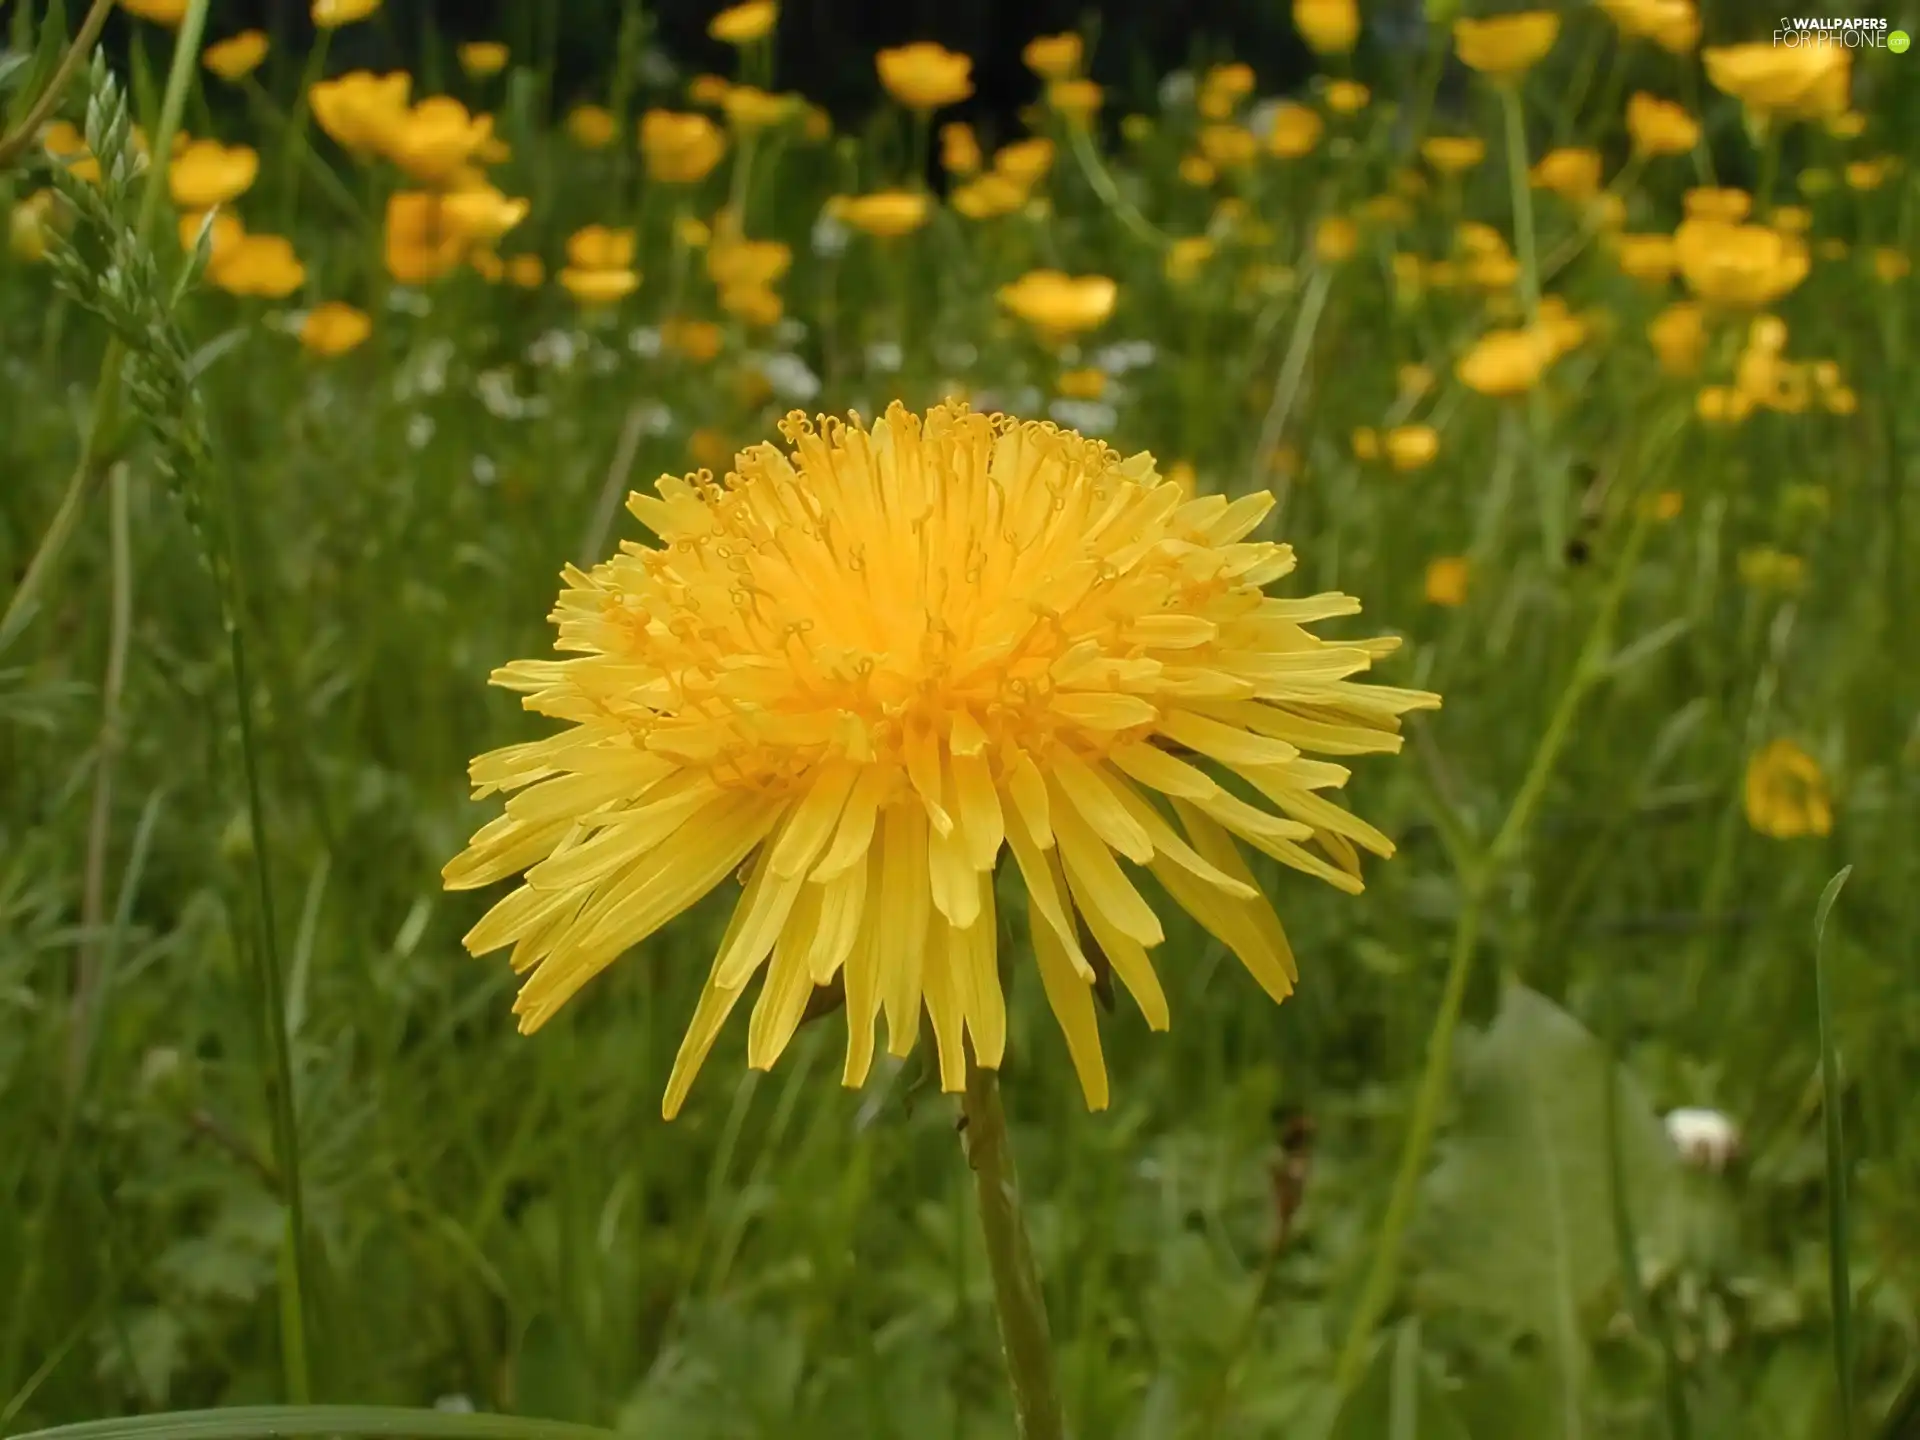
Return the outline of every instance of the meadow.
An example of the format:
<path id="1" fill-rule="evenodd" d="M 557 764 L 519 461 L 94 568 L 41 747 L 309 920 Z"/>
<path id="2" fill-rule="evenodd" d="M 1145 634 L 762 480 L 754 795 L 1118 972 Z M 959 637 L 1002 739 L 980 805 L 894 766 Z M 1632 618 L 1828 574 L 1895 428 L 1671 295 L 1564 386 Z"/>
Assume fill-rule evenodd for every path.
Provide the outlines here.
<path id="1" fill-rule="evenodd" d="M 393 19 L 376 0 L 313 0 L 313 29 L 238 32 L 217 0 L 16 0 L 0 22 L 0 1152 L 0 1432 L 102 1420 L 92 1439 L 375 1433 L 470 1440 L 991 1436 L 1835 1440 L 1920 1434 L 1920 982 L 1920 586 L 1912 482 L 1916 59 L 1884 26 L 1779 45 L 1750 5 L 1614 0 L 1516 14 L 1446 3 L 1390 46 L 1365 0 L 1294 0 L 1317 75 L 1286 93 L 1206 46 L 1131 87 L 1124 33 L 1035 35 L 1020 129 L 956 122 L 970 59 L 921 36 L 845 63 L 874 76 L 870 108 L 830 115 L 777 65 L 774 0 L 714 10 L 719 74 L 662 50 L 643 0 L 604 6 L 604 70 L 579 94 L 555 81 L 560 7 L 521 6 L 500 36 L 425 36 L 411 72 L 354 68 Z M 1232 625 L 1216 573 L 1252 576 L 1288 621 L 1254 681 L 1179 670 L 1216 717 L 1262 686 L 1300 706 L 1262 733 L 1195 718 L 1151 757 L 1199 855 L 1100 761 L 1036 780 L 1065 861 L 1017 848 L 1031 793 L 1003 775 L 1007 833 L 942 892 L 941 780 L 965 838 L 969 718 L 944 717 L 930 773 L 890 719 L 848 744 L 903 745 L 913 832 L 882 814 L 871 969 L 828 978 L 766 926 L 790 834 L 733 791 L 666 836 L 662 873 L 712 872 L 587 966 L 542 922 L 501 919 L 521 870 L 591 888 L 631 766 L 524 789 L 504 821 L 498 791 L 570 769 L 557 718 L 719 768 L 783 765 L 774 674 L 700 659 L 758 624 L 829 669 L 807 605 L 925 647 L 878 663 L 950 673 L 938 605 L 898 579 L 939 504 L 779 599 L 720 522 L 783 472 L 760 446 L 849 441 L 855 459 L 799 467 L 784 553 L 855 524 L 867 430 L 887 495 L 989 492 L 885 448 L 1026 443 L 1058 488 L 1033 525 L 978 529 L 941 584 L 1006 589 L 1025 623 L 1072 641 L 1080 585 L 1114 597 L 1167 555 L 1198 610 L 1137 617 L 1004 684 L 1023 698 L 1097 652 L 1115 680 L 1075 701 L 1080 733 L 1134 733 L 1141 692 Z M 550 667 L 645 617 L 680 669 Z M 919 957 L 928 916 L 985 940 L 981 996 Z M 1268 896 L 1286 934 L 1202 891 L 1225 869 Z M 1045 550 L 1091 494 L 1140 506 Z M 1256 822 L 1228 769 L 1305 823 Z M 751 958 L 753 1013 L 718 1024 Z"/>

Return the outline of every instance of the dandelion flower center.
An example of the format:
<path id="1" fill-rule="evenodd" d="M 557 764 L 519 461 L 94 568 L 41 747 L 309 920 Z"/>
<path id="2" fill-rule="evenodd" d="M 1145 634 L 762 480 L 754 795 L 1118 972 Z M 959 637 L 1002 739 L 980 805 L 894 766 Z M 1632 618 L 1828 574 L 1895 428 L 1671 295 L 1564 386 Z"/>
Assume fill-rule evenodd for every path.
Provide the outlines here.
<path id="1" fill-rule="evenodd" d="M 570 569 L 555 615 L 563 659 L 515 662 L 494 678 L 570 729 L 474 761 L 477 792 L 518 791 L 445 875 L 455 889 L 525 877 L 466 937 L 475 954 L 512 944 L 515 968 L 532 972 L 515 1005 L 525 1031 L 544 1023 L 587 980 L 738 870 L 746 882 L 668 1086 L 664 1113 L 675 1114 L 729 1011 L 764 971 L 747 1039 L 750 1064 L 770 1067 L 821 987 L 844 995 L 849 1031 L 845 1083 L 864 1081 L 883 1010 L 891 1053 L 907 1055 L 928 1015 L 946 1089 L 963 1087 L 968 1040 L 978 1064 L 997 1066 L 1005 1045 L 993 879 L 1004 849 L 1027 894 L 1034 955 L 1090 1105 L 1108 1094 L 1092 1000 L 1097 963 L 1118 977 L 1155 1029 L 1167 1025 L 1167 1006 L 1147 953 L 1164 931 L 1121 859 L 1140 869 L 1225 942 L 1277 1000 L 1295 976 L 1285 935 L 1247 869 L 1238 841 L 1352 892 L 1360 889 L 1358 849 L 1390 855 L 1388 838 L 1319 793 L 1345 783 L 1344 767 L 1308 757 L 1398 750 L 1398 716 L 1438 698 L 1354 681 L 1397 641 L 1322 642 L 1303 627 L 1360 608 L 1343 594 L 1282 600 L 1261 590 L 1294 568 L 1288 546 L 1246 539 L 1271 508 L 1270 496 L 1188 498 L 1142 454 L 1127 458 L 1069 431 L 943 405 L 922 418 L 895 405 L 874 425 L 790 415 L 781 427 L 789 446 L 748 449 L 722 483 L 703 471 L 628 501 L 659 546 L 631 543 L 589 573 Z"/>

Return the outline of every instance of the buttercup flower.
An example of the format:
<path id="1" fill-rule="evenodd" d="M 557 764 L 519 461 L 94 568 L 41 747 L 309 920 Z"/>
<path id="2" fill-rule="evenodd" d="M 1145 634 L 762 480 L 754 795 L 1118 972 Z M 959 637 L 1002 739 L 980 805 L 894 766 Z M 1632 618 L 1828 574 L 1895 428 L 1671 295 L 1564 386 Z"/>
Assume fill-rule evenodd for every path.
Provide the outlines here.
<path id="1" fill-rule="evenodd" d="M 798 97 L 787 94 L 774 94 L 749 85 L 734 85 L 729 87 L 721 103 L 728 122 L 737 131 L 744 133 L 757 132 L 782 124 L 793 116 L 799 105 Z"/>
<path id="2" fill-rule="evenodd" d="M 1202 126 L 1197 137 L 1203 154 L 1212 165 L 1221 170 L 1240 168 L 1251 164 L 1258 156 L 1258 142 L 1255 136 L 1243 126 L 1227 123 L 1213 123 Z"/>
<path id="3" fill-rule="evenodd" d="M 1268 149 L 1275 156 L 1284 159 L 1300 158 L 1312 152 L 1319 143 L 1324 132 L 1324 122 L 1318 112 L 1307 106 L 1291 101 L 1282 101 L 1274 109 L 1271 128 L 1268 134 Z"/>
<path id="4" fill-rule="evenodd" d="M 1098 327 L 1110 316 L 1117 298 L 1117 285 L 1111 278 L 1095 275 L 1072 277 L 1056 270 L 1032 270 L 998 291 L 998 299 L 1005 308 L 1049 337 L 1059 338 Z"/>
<path id="5" fill-rule="evenodd" d="M 1476 167 L 1483 161 L 1485 154 L 1485 143 L 1477 136 L 1434 136 L 1421 143 L 1421 156 L 1435 169 L 1447 174 L 1458 174 Z"/>
<path id="6" fill-rule="evenodd" d="M 689 184 L 699 182 L 711 172 L 725 153 L 726 135 L 706 116 L 696 112 L 682 113 L 656 109 L 644 113 L 639 124 L 639 142 L 649 177 L 665 184 Z"/>
<path id="7" fill-rule="evenodd" d="M 1623 234 L 1613 237 L 1612 248 L 1616 260 L 1623 274 L 1647 284 L 1665 285 L 1672 277 L 1677 264 L 1676 246 L 1672 235 L 1654 234 Z"/>
<path id="8" fill-rule="evenodd" d="M 939 130 L 941 166 L 950 176 L 971 176 L 980 170 L 984 162 L 983 152 L 972 127 L 964 122 L 955 121 L 942 125 Z"/>
<path id="9" fill-rule="evenodd" d="M 326 302 L 309 311 L 300 328 L 300 342 L 310 353 L 326 358 L 338 356 L 359 347 L 371 335 L 372 321 L 366 313 L 352 306 L 339 302 Z"/>
<path id="10" fill-rule="evenodd" d="M 616 132 L 616 122 L 611 112 L 604 107 L 592 103 L 573 106 L 566 116 L 565 126 L 570 139 L 582 148 L 592 150 L 603 149 L 613 142 Z"/>
<path id="11" fill-rule="evenodd" d="M 1470 564 L 1463 556 L 1439 557 L 1430 562 L 1425 573 L 1424 592 L 1428 602 L 1437 606 L 1452 608 L 1464 604 L 1468 592 L 1470 577 Z"/>
<path id="12" fill-rule="evenodd" d="M 1079 78 L 1071 78 L 1050 82 L 1046 88 L 1046 99 L 1049 106 L 1068 119 L 1084 125 L 1097 113 L 1103 101 L 1103 92 L 1100 86 L 1091 80 Z"/>
<path id="13" fill-rule="evenodd" d="M 306 272 L 287 239 L 278 235 L 248 234 L 240 237 L 217 261 L 208 263 L 207 277 L 217 287 L 239 296 L 283 299 L 305 284 Z"/>
<path id="14" fill-rule="evenodd" d="M 1062 80 L 1078 74 L 1083 60 L 1083 42 L 1080 34 L 1070 32 L 1049 36 L 1037 37 L 1027 43 L 1022 52 L 1022 58 L 1027 67 L 1044 80 Z"/>
<path id="15" fill-rule="evenodd" d="M 1524 393 L 1535 385 L 1552 358 L 1551 348 L 1539 333 L 1530 329 L 1493 330 L 1481 337 L 1460 361 L 1456 370 L 1459 379 L 1471 389 L 1488 396 L 1506 396 Z"/>
<path id="16" fill-rule="evenodd" d="M 1419 424 L 1396 427 L 1387 432 L 1382 441 L 1384 452 L 1395 470 L 1406 472 L 1420 469 L 1430 464 L 1438 455 L 1439 439 L 1437 432 L 1430 425 Z"/>
<path id="17" fill-rule="evenodd" d="M 1096 367 L 1080 367 L 1060 372 L 1055 387 L 1058 394 L 1066 398 L 1084 400 L 1098 400 L 1105 392 L 1107 381 L 1106 373 Z"/>
<path id="18" fill-rule="evenodd" d="M 1535 186 L 1551 191 L 1572 202 L 1583 202 L 1597 195 L 1601 185 L 1602 161 L 1598 151 L 1585 147 L 1564 147 L 1550 151 L 1535 164 L 1530 179 Z"/>
<path id="19" fill-rule="evenodd" d="M 1357 228 L 1352 220 L 1342 216 L 1329 216 L 1322 219 L 1315 228 L 1313 246 L 1316 258 L 1325 264 L 1337 264 L 1351 258 L 1357 249 L 1359 237 Z"/>
<path id="20" fill-rule="evenodd" d="M 142 19 L 172 28 L 177 28 L 184 18 L 188 0 L 119 0 L 122 9 Z"/>
<path id="21" fill-rule="evenodd" d="M 1370 102 L 1370 92 L 1366 86 L 1350 80 L 1332 80 L 1325 85 L 1324 100 L 1330 113 L 1344 115 L 1356 114 Z"/>
<path id="22" fill-rule="evenodd" d="M 1629 100 L 1626 110 L 1626 123 L 1635 153 L 1644 156 L 1683 154 L 1693 150 L 1701 137 L 1699 123 L 1684 107 L 1645 92 L 1636 92 Z"/>
<path id="23" fill-rule="evenodd" d="M 930 199 L 924 191 L 895 190 L 841 198 L 834 207 L 837 217 L 853 228 L 880 238 L 896 238 L 911 233 L 925 224 L 931 211 Z"/>
<path id="24" fill-rule="evenodd" d="M 778 7 L 773 0 L 746 0 L 746 3 L 736 4 L 718 13 L 709 24 L 708 33 L 713 39 L 738 47 L 750 45 L 768 36 L 777 22 Z"/>
<path id="25" fill-rule="evenodd" d="M 789 453 L 767 444 L 740 454 L 726 479 L 667 477 L 628 506 L 660 539 L 570 577 L 556 610 L 564 659 L 517 661 L 493 677 L 569 729 L 477 758 L 470 771 L 478 795 L 517 791 L 443 877 L 460 890 L 525 876 L 465 937 L 476 954 L 508 946 L 526 981 L 515 1004 L 523 1031 L 536 1030 L 591 978 L 736 872 L 745 883 L 669 1078 L 662 1113 L 674 1117 L 726 1019 L 758 975 L 747 1063 L 770 1069 L 821 989 L 844 997 L 848 1035 L 843 1083 L 866 1081 L 884 1013 L 890 1054 L 908 1056 L 928 1018 L 944 1090 L 963 1087 L 968 1053 L 985 1068 L 1001 1065 L 1007 1036 L 993 876 L 1004 850 L 1028 895 L 1033 956 L 1090 1106 L 1107 1104 L 1091 946 L 1159 1029 L 1169 1008 L 1148 954 L 1165 932 L 1116 855 L 1150 871 L 1171 898 L 1219 937 L 1275 1000 L 1290 994 L 1296 973 L 1285 935 L 1244 860 L 1239 841 L 1351 893 L 1360 889 L 1359 849 L 1390 856 L 1389 838 L 1318 793 L 1344 783 L 1346 768 L 1306 756 L 1397 751 L 1399 716 L 1439 699 L 1354 680 L 1397 642 L 1322 643 L 1304 625 L 1359 608 L 1349 597 L 1271 598 L 1261 588 L 1294 568 L 1288 546 L 1244 540 L 1273 506 L 1268 494 L 1186 501 L 1145 456 L 1121 457 L 1073 433 L 937 405 L 923 421 L 895 404 L 873 425 L 788 417 Z M 1231 772 L 1280 814 L 1240 798 L 1217 778 Z"/>
<path id="26" fill-rule="evenodd" d="M 1805 243 L 1766 226 L 1691 218 L 1680 225 L 1673 236 L 1680 273 L 1691 291 L 1703 301 L 1728 307 L 1753 308 L 1768 306 L 1799 285 L 1809 271 L 1809 258 Z"/>
<path id="27" fill-rule="evenodd" d="M 380 8 L 381 0 L 312 0 L 311 17 L 315 27 L 322 29 L 332 29 L 367 18 Z"/>
<path id="28" fill-rule="evenodd" d="M 969 219 L 984 220 L 1011 214 L 1022 206 L 1028 198 L 1027 190 L 1000 173 L 987 173 L 956 187 L 950 192 L 949 201 L 956 212 Z"/>
<path id="29" fill-rule="evenodd" d="M 459 45 L 457 52 L 457 58 L 463 70 L 470 78 L 479 79 L 490 77 L 504 71 L 510 59 L 509 47 L 502 43 L 487 41 L 476 41 Z"/>
<path id="30" fill-rule="evenodd" d="M 207 229 L 208 261 L 210 267 L 221 263 L 245 235 L 244 225 L 237 216 L 228 211 L 216 211 L 209 226 L 205 213 L 187 212 L 178 217 L 178 236 L 182 251 L 190 251 L 198 244 L 203 227 Z"/>
<path id="31" fill-rule="evenodd" d="M 782 242 L 767 240 L 730 239 L 713 242 L 706 254 L 706 267 L 709 278 L 722 290 L 771 286 L 783 277 L 791 266 L 791 249 Z"/>
<path id="32" fill-rule="evenodd" d="M 42 188 L 12 206 L 9 217 L 9 248 L 16 257 L 27 263 L 37 263 L 44 258 L 52 231 L 56 201 L 55 192 Z"/>
<path id="33" fill-rule="evenodd" d="M 640 275 L 634 270 L 635 236 L 631 229 L 610 229 L 594 223 L 577 231 L 566 242 L 568 264 L 557 278 L 576 299 L 586 304 L 609 304 L 631 293 L 638 286 Z"/>
<path id="34" fill-rule="evenodd" d="M 1700 54 L 1710 82 L 1718 89 L 1738 99 L 1754 114 L 1769 118 L 1818 118 L 1845 113 L 1849 104 L 1851 51 L 1839 44 L 1784 46 L 1756 43 L 1706 49 Z"/>
<path id="35" fill-rule="evenodd" d="M 1164 269 L 1168 279 L 1176 284 L 1183 284 L 1193 279 L 1214 253 L 1215 247 L 1213 240 L 1205 235 L 1179 237 L 1169 244 L 1164 262 Z"/>
<path id="36" fill-rule="evenodd" d="M 913 110 L 930 111 L 963 101 L 973 94 L 971 57 L 948 50 L 936 43 L 923 41 L 880 51 L 876 57 L 876 66 L 882 85 L 897 102 Z"/>
<path id="37" fill-rule="evenodd" d="M 1700 19 L 1691 0 L 1599 0 L 1600 6 L 1610 17 L 1625 37 L 1651 39 L 1662 48 L 1674 54 L 1687 54 L 1697 45 L 1700 33 Z"/>
<path id="38" fill-rule="evenodd" d="M 1033 137 L 1007 144 L 995 153 L 993 161 L 994 172 L 1006 178 L 1024 190 L 1030 189 L 1049 173 L 1055 158 L 1055 147 L 1052 141 L 1044 137 Z"/>
<path id="39" fill-rule="evenodd" d="M 1832 826 L 1832 806 L 1827 782 L 1816 760 L 1788 739 L 1775 739 L 1755 754 L 1749 764 L 1744 783 L 1744 808 L 1749 824 L 1759 833 L 1779 840 L 1830 834 Z"/>
<path id="40" fill-rule="evenodd" d="M 223 80 L 234 84 L 251 73 L 264 61 L 269 49 L 269 41 L 264 32 L 256 29 L 245 31 L 207 47 L 201 55 L 203 66 Z"/>
<path id="41" fill-rule="evenodd" d="M 1453 28 L 1456 53 L 1464 64 L 1497 80 L 1510 81 L 1524 74 L 1549 53 L 1559 34 L 1560 17 L 1550 11 L 1533 11 L 1476 19 L 1456 19 Z"/>
<path id="42" fill-rule="evenodd" d="M 411 77 L 403 72 L 378 77 L 368 71 L 355 71 L 332 80 L 316 82 L 308 92 L 313 117 L 323 130 L 343 148 L 360 154 L 381 153 L 407 122 Z"/>
<path id="43" fill-rule="evenodd" d="M 710 361 L 718 355 L 722 347 L 724 337 L 721 328 L 712 321 L 670 316 L 661 322 L 659 329 L 663 349 L 699 363 Z"/>
<path id="44" fill-rule="evenodd" d="M 1311 50 L 1320 55 L 1346 54 L 1354 48 L 1359 32 L 1359 16 L 1356 0 L 1293 0 L 1292 15 L 1294 26 Z"/>
<path id="45" fill-rule="evenodd" d="M 402 116 L 387 138 L 384 152 L 400 168 L 418 182 L 431 185 L 449 182 L 474 159 L 476 152 L 493 134 L 492 116 L 470 114 L 465 105 L 453 97 L 437 96 L 424 99 Z"/>
<path id="46" fill-rule="evenodd" d="M 456 215 L 448 213 L 447 198 L 434 193 L 401 191 L 388 197 L 383 238 L 385 264 L 391 277 L 402 284 L 416 285 L 428 283 L 452 271 L 467 257 L 475 238 L 459 226 Z"/>
<path id="47" fill-rule="evenodd" d="M 202 211 L 231 202 L 247 191 L 257 178 L 259 162 L 257 152 L 246 146 L 227 147 L 213 140 L 194 140 L 181 147 L 168 166 L 169 192 L 174 205 L 184 210 Z"/>

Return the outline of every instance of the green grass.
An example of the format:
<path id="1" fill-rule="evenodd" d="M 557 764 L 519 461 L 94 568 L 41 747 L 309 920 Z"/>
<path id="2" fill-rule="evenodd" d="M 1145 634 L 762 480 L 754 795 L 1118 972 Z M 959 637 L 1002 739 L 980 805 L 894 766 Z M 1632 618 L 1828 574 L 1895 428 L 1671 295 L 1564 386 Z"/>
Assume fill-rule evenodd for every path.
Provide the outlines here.
<path id="1" fill-rule="evenodd" d="M 186 128 L 259 145 L 262 178 L 236 208 L 262 231 L 289 217 L 308 283 L 283 304 L 196 287 L 175 313 L 205 407 L 212 465 L 174 485 L 136 384 L 120 394 L 108 330 L 37 265 L 0 249 L 0 605 L 10 606 L 69 492 L 75 524 L 0 649 L 0 1430 L 275 1401 L 412 1408 L 463 1395 L 479 1410 L 673 1437 L 1004 1436 L 1012 1420 L 957 1107 L 917 1059 L 843 1092 L 838 1017 L 808 1025 L 771 1075 L 744 1070 L 744 1024 L 724 1034 L 677 1122 L 658 1119 L 666 1075 L 732 900 L 732 886 L 611 969 L 534 1039 L 514 1034 L 507 966 L 459 947 L 486 897 L 443 894 L 438 871 L 493 809 L 467 799 L 466 760 L 543 728 L 483 682 L 496 664 L 546 651 L 558 571 L 644 533 L 607 503 L 700 452 L 767 439 L 784 411 L 930 403 L 951 390 L 1038 412 L 1064 369 L 1105 363 L 1112 442 L 1194 465 L 1202 490 L 1272 485 L 1301 566 L 1287 593 L 1338 587 L 1366 601 L 1359 632 L 1407 637 L 1377 678 L 1445 693 L 1398 757 L 1358 761 L 1349 799 L 1400 844 L 1359 898 L 1261 867 L 1301 962 L 1299 993 L 1276 1009 L 1218 946 L 1166 906 L 1170 1033 L 1152 1036 L 1124 999 L 1102 1019 L 1114 1104 L 1090 1116 L 1030 965 L 1014 963 L 1003 1091 L 1072 1434 L 1091 1436 L 1757 1437 L 1887 1434 L 1920 1369 L 1920 1139 L 1907 1114 L 1919 1073 L 1920 643 L 1914 639 L 1912 281 L 1875 277 L 1871 251 L 1910 243 L 1916 186 L 1895 56 L 1859 60 L 1860 139 L 1795 124 L 1777 148 L 1776 200 L 1808 198 L 1811 274 L 1778 305 L 1793 360 L 1833 360 L 1859 407 L 1700 422 L 1694 394 L 1731 376 L 1745 320 L 1714 325 L 1701 379 L 1663 375 L 1643 333 L 1670 293 L 1622 277 L 1559 196 L 1529 195 L 1541 282 L 1594 324 L 1527 400 L 1471 393 L 1453 363 L 1501 315 L 1473 289 L 1395 293 L 1393 255 L 1446 256 L 1459 218 L 1515 234 L 1500 101 L 1481 86 L 1430 123 L 1488 137 L 1487 162 L 1363 227 L 1351 260 L 1314 262 L 1313 225 L 1388 191 L 1400 163 L 1383 97 L 1301 161 L 1263 159 L 1205 189 L 1175 177 L 1199 120 L 1178 100 L 1097 158 L 1062 141 L 1040 214 L 972 222 L 944 208 L 915 236 L 813 247 L 824 198 L 901 181 L 915 141 L 887 109 L 824 145 L 784 131 L 677 196 L 640 182 L 636 158 L 568 146 L 533 50 L 509 76 L 446 87 L 495 112 L 515 155 L 493 177 L 533 210 L 501 247 L 559 263 L 566 236 L 590 221 L 637 227 L 641 288 L 606 315 L 459 271 L 426 288 L 396 288 L 352 210 L 378 215 L 398 177 L 200 77 L 184 95 Z M 710 218 L 738 181 L 748 233 L 793 245 L 784 328 L 751 330 L 722 312 L 675 214 Z M 1117 313 L 1074 354 L 1056 354 L 995 307 L 994 289 L 1036 265 L 1115 277 Z M 1832 793 L 1832 833 L 1777 840 L 1751 827 L 1741 798 L 1750 757 L 1778 737 L 1814 756 Z M 529 1436 L 456 1417 L 248 1416 L 149 1434 L 334 1433 Z M 1733 105 L 1671 56 L 1634 53 L 1631 85 L 1701 100 L 1722 175 L 1760 174 Z M 1537 153 L 1571 74 L 1616 42 L 1584 6 L 1518 109 Z M 1745 1143 L 1724 1173 L 1683 1168 L 1656 1117 L 1683 1104 L 1726 1111 Z M 369 343 L 333 362 L 306 356 L 279 318 L 330 298 L 373 312 Z M 1671 232 L 1696 164 L 1674 156 L 1633 168 L 1626 229 Z M 1409 475 L 1354 456 L 1352 431 L 1410 420 L 1439 429 L 1439 458 Z M 605 92 L 633 109 L 686 102 L 645 65 L 635 17 Z M 721 321 L 721 355 L 696 364 L 652 343 L 667 314 Z M 1168 281 L 1154 240 L 1213 229 L 1218 251 L 1189 286 Z M 1298 1211 L 1276 1202 L 1286 1116 L 1313 1122 Z M 1821 941 L 1819 1025 L 1805 918 L 1842 864 L 1854 873 Z M 1805 180 L 1882 153 L 1905 161 L 1875 190 Z M 1465 604 L 1427 603 L 1427 564 L 1471 557 Z M 129 88 L 157 134 L 165 36 L 144 29 L 151 79 Z M 1768 546 L 1801 559 L 1797 585 L 1766 584 L 1742 558 Z M 1828 1264 L 1851 1281 L 1851 1335 L 1835 1339 Z M 1428 364 L 1435 391 L 1403 403 L 1395 371 Z M 47 180 L 0 174 L 0 210 Z M 1152 360 L 1126 369 L 1107 346 L 1145 341 Z M 1831 1254 L 1827 1188 L 1849 1179 Z M 1569 124 L 1615 134 L 1598 107 Z"/>

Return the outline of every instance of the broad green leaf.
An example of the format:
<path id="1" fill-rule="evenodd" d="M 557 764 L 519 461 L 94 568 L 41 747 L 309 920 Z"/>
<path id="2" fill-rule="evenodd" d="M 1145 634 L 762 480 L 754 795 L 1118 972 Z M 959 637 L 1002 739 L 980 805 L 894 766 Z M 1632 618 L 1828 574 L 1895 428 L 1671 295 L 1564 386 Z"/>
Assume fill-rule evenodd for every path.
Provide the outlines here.
<path id="1" fill-rule="evenodd" d="M 1604 1110 L 1605 1059 L 1600 1043 L 1570 1015 L 1530 989 L 1509 985 L 1493 1025 L 1461 1050 L 1459 1122 L 1428 1182 L 1421 1241 L 1423 1294 L 1431 1301 L 1504 1320 L 1511 1336 L 1529 1335 L 1543 1344 L 1558 1386 L 1552 1434 L 1582 1434 L 1580 1395 L 1587 1367 L 1587 1338 L 1597 1304 L 1615 1288 L 1619 1277 Z M 1628 1078 L 1619 1074 L 1620 1155 L 1627 1200 L 1641 1244 L 1662 1254 L 1672 1247 L 1678 1205 L 1677 1161 L 1656 1115 Z"/>

